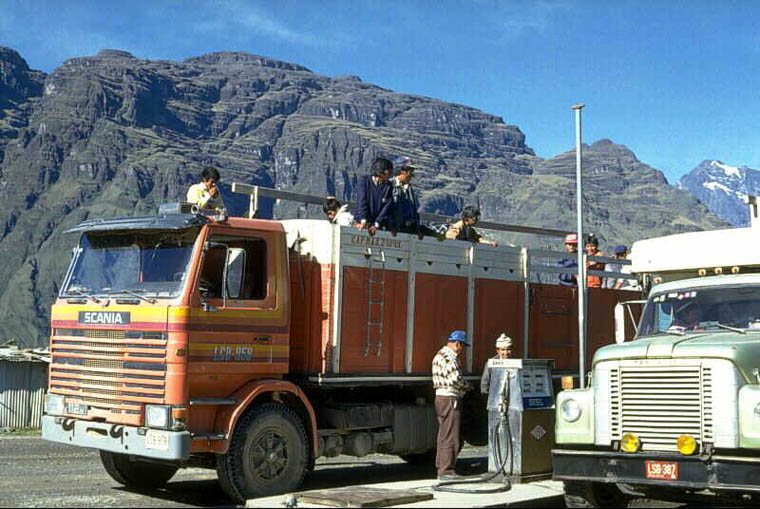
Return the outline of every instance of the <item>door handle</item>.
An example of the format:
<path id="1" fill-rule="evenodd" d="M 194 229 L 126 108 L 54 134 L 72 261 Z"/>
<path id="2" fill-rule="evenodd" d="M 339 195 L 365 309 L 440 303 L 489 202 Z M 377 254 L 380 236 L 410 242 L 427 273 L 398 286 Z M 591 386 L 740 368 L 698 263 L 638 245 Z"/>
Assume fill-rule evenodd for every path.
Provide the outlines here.
<path id="1" fill-rule="evenodd" d="M 255 342 L 270 343 L 272 340 L 273 339 L 269 336 L 256 336 L 258 337 L 254 337 L 253 340 Z"/>

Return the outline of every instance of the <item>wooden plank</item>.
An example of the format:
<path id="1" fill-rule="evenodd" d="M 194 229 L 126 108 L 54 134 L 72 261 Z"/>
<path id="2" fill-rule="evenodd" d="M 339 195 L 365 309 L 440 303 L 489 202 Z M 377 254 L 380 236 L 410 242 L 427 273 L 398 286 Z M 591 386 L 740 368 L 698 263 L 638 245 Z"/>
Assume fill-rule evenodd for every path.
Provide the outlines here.
<path id="1" fill-rule="evenodd" d="M 300 502 L 336 507 L 387 507 L 434 499 L 431 492 L 423 492 L 416 490 L 407 490 L 391 489 L 363 486 L 354 486 L 325 490 L 303 492 L 295 495 Z"/>

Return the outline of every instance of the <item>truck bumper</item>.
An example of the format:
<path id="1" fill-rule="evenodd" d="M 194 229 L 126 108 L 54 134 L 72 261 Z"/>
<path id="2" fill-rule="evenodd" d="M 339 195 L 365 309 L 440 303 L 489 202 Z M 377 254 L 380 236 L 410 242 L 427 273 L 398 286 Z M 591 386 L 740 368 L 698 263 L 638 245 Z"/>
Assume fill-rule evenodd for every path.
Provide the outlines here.
<path id="1" fill-rule="evenodd" d="M 727 491 L 760 492 L 760 458 L 714 455 L 707 461 L 698 457 L 691 457 L 675 454 L 654 454 L 638 453 L 634 454 L 560 449 L 554 449 L 552 453 L 553 479 L 565 481 L 583 481 L 609 483 L 622 483 L 631 485 L 681 488 L 682 489 L 706 489 Z M 646 461 L 677 463 L 677 479 L 651 479 L 646 476 Z"/>
<path id="2" fill-rule="evenodd" d="M 158 430 L 149 430 L 132 426 L 88 421 L 45 415 L 42 419 L 42 438 L 49 441 L 131 455 L 168 460 L 188 460 L 190 453 L 190 433 L 186 431 L 179 432 Z"/>

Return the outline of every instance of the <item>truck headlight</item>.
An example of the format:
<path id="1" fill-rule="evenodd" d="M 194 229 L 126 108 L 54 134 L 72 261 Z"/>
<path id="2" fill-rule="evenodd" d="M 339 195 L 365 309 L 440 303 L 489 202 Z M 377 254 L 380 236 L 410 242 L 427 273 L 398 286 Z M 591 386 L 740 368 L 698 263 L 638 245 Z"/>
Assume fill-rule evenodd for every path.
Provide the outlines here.
<path id="1" fill-rule="evenodd" d="M 575 422 L 581 417 L 582 413 L 582 409 L 579 403 L 573 399 L 567 398 L 561 405 L 560 409 L 561 415 L 563 419 L 569 422 Z"/>
<path id="2" fill-rule="evenodd" d="M 51 394 L 46 394 L 44 402 L 45 414 L 50 415 L 63 415 L 65 412 L 65 404 L 63 395 Z"/>
<path id="3" fill-rule="evenodd" d="M 169 406 L 159 405 L 145 405 L 145 426 L 152 428 L 168 429 L 170 422 L 170 412 L 171 408 Z"/>

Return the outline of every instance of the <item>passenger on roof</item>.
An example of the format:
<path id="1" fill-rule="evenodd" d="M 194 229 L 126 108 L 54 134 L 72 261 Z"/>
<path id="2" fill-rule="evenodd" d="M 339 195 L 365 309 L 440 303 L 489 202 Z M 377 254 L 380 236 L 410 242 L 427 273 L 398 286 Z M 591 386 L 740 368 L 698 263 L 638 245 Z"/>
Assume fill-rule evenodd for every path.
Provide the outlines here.
<path id="1" fill-rule="evenodd" d="M 323 205 L 323 210 L 331 223 L 340 225 L 341 226 L 353 226 L 355 222 L 354 217 L 348 210 L 348 204 L 343 204 L 334 197 L 332 196 L 327 196 Z"/>
<path id="2" fill-rule="evenodd" d="M 369 175 L 360 177 L 357 187 L 357 204 L 356 213 L 357 227 L 361 229 L 367 229 L 370 235 L 374 235 L 377 229 L 387 228 L 391 218 L 392 196 L 392 187 L 389 182 L 393 168 L 392 163 L 386 158 L 378 157 L 372 163 Z"/>
<path id="3" fill-rule="evenodd" d="M 202 171 L 200 183 L 192 185 L 188 190 L 187 195 L 187 202 L 195 205 L 202 210 L 212 210 L 224 208 L 224 203 L 218 185 L 220 178 L 219 170 L 214 167 L 208 166 Z"/>
<path id="4" fill-rule="evenodd" d="M 577 286 L 577 252 L 578 239 L 577 234 L 569 234 L 565 236 L 564 243 L 567 252 L 575 256 L 559 260 L 558 265 L 562 267 L 575 269 L 576 273 L 561 273 L 558 278 L 560 285 L 573 287 Z"/>
<path id="5" fill-rule="evenodd" d="M 392 180 L 392 219 L 391 230 L 397 232 L 417 234 L 420 239 L 425 235 L 437 237 L 438 233 L 420 222 L 419 205 L 415 191 L 411 184 L 413 174 L 416 169 L 412 164 L 409 157 L 402 157 L 395 160 L 396 175 Z"/>
<path id="6" fill-rule="evenodd" d="M 460 220 L 451 225 L 445 234 L 445 238 L 451 240 L 463 240 L 472 242 L 489 244 L 497 247 L 497 243 L 483 237 L 475 230 L 474 226 L 479 221 L 480 211 L 476 206 L 468 205 L 463 208 Z"/>
<path id="7" fill-rule="evenodd" d="M 392 221 L 391 230 L 399 232 L 416 234 L 420 234 L 420 223 L 417 198 L 411 185 L 411 181 L 415 167 L 412 166 L 410 158 L 407 157 L 397 158 L 394 165 L 396 169 L 396 176 L 391 179 L 392 185 Z"/>

